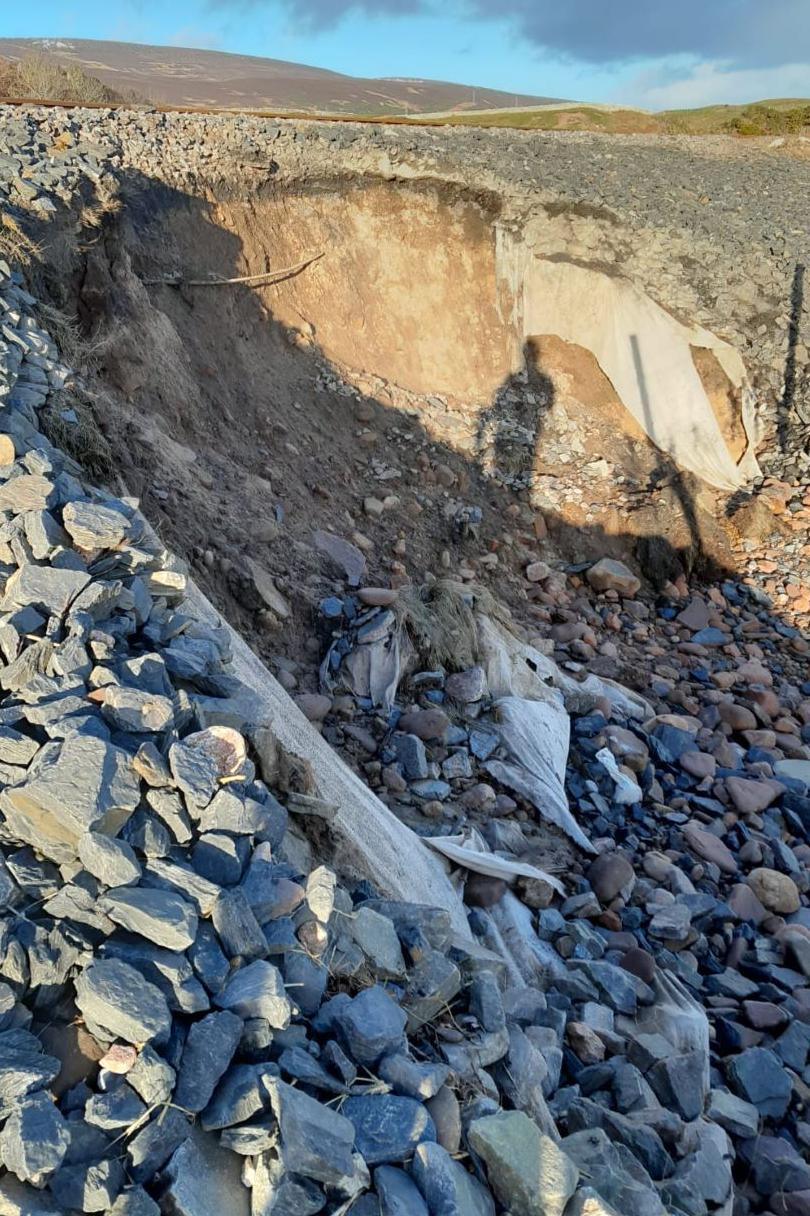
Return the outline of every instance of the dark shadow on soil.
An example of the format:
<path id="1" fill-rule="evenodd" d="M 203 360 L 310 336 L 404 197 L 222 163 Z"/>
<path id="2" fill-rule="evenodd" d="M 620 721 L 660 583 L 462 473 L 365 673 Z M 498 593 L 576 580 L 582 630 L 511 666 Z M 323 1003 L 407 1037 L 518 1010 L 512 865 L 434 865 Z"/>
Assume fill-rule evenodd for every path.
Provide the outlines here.
<path id="1" fill-rule="evenodd" d="M 790 303 L 790 315 L 788 331 L 788 346 L 785 363 L 784 380 L 784 390 L 779 406 L 777 427 L 779 447 L 783 455 L 789 452 L 790 431 L 792 418 L 796 401 L 797 379 L 797 363 L 796 354 L 801 328 L 801 323 L 804 301 L 804 286 L 805 266 L 797 263 L 794 269 Z"/>
<path id="2" fill-rule="evenodd" d="M 667 484 L 671 487 L 680 506 L 687 526 L 691 542 L 688 555 L 683 555 L 684 572 L 691 575 L 694 562 L 700 560 L 704 549 L 693 490 L 690 484 L 693 480 L 692 476 L 679 468 L 671 457 L 660 449 L 655 449 L 658 457 L 658 464 L 651 477 L 652 484 L 657 488 Z M 631 334 L 630 340 L 634 369 L 639 389 L 645 421 L 645 429 L 649 435 L 654 427 L 645 371 L 637 335 Z M 657 545 L 658 538 L 650 538 L 645 544 L 648 549 L 650 545 Z"/>

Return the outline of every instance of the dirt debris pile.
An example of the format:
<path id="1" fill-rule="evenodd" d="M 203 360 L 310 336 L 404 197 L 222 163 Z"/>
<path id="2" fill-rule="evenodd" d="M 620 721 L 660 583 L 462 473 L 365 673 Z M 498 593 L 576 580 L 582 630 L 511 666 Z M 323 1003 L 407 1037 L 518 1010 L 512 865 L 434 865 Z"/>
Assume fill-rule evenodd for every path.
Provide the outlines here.
<path id="1" fill-rule="evenodd" d="M 10 1211 L 329 1213 L 488 1216 L 504 1213 L 706 1216 L 727 1212 L 805 1215 L 809 1207 L 810 925 L 810 600 L 803 576 L 806 518 L 801 309 L 785 327 L 787 367 L 730 271 L 717 289 L 718 260 L 733 252 L 770 300 L 790 276 L 793 254 L 765 201 L 757 214 L 772 253 L 742 249 L 737 219 L 709 263 L 660 276 L 662 252 L 712 243 L 714 219 L 661 181 L 688 162 L 730 203 L 712 157 L 667 144 L 645 184 L 569 182 L 585 143 L 506 137 L 496 175 L 488 137 L 469 131 L 455 150 L 434 134 L 142 114 L 4 111 L 0 171 L 3 247 L 28 260 L 27 277 L 0 263 L 0 546 L 2 950 L 0 1197 Z M 619 270 L 686 324 L 706 326 L 745 352 L 760 399 L 753 416 L 722 367 L 695 355 L 695 369 L 732 462 L 750 452 L 778 475 L 737 492 L 697 484 L 635 424 L 591 350 L 507 326 L 493 225 L 523 218 L 536 254 Z M 446 857 L 458 900 L 442 875 L 435 906 L 392 898 L 383 865 L 334 872 L 336 814 L 327 777 L 279 746 L 272 723 L 247 716 L 232 660 L 234 634 L 192 595 L 185 564 L 162 546 L 150 524 L 187 556 L 214 602 L 268 659 L 312 726 L 379 796 L 379 813 L 418 856 Z M 437 335 L 401 326 L 437 230 L 463 308 Z M 335 271 L 273 288 L 186 286 L 209 266 L 220 281 L 294 265 L 330 235 Z M 375 297 L 357 271 L 389 225 L 406 251 Z M 719 143 L 728 177 L 783 172 L 782 160 L 736 162 Z M 541 191 L 526 153 L 539 147 L 560 204 Z M 100 452 L 118 486 L 93 490 L 85 473 Z M 653 196 L 685 226 L 669 234 L 650 222 Z M 83 363 L 78 376 L 53 341 L 58 327 Z M 779 222 L 791 224 L 791 178 Z M 424 295 L 437 315 L 449 297 Z"/>

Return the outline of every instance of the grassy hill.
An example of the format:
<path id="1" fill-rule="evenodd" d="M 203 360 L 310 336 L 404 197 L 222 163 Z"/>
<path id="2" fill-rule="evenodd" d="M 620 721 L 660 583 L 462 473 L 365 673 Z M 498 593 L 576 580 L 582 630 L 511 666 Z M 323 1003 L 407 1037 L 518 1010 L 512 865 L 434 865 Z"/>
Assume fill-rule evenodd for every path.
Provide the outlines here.
<path id="1" fill-rule="evenodd" d="M 423 121 L 439 124 L 470 125 L 529 130 L 603 131 L 609 133 L 697 134 L 734 133 L 742 135 L 790 134 L 810 130 L 810 99 L 772 99 L 744 105 L 716 105 L 698 108 L 651 112 L 626 108 L 579 105 L 553 106 L 426 117 Z"/>

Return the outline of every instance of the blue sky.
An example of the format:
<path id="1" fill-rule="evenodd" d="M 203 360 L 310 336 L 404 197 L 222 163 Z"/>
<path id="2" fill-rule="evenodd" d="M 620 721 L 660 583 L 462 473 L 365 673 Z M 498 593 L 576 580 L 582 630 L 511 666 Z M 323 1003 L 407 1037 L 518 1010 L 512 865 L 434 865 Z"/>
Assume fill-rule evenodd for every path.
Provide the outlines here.
<path id="1" fill-rule="evenodd" d="M 97 38 L 209 48 L 299 61 L 355 75 L 441 78 L 525 93 L 642 105 L 650 108 L 741 101 L 778 96 L 810 96 L 810 0 L 639 0 L 38 0 L 27 6 L 6 3 L 0 17 L 0 36 Z"/>

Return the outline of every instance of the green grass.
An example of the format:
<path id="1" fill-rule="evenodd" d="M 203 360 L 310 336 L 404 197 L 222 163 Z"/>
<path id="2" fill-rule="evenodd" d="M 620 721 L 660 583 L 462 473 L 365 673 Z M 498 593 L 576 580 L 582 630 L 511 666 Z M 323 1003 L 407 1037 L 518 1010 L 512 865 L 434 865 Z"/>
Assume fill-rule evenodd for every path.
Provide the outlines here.
<path id="1" fill-rule="evenodd" d="M 691 109 L 671 110 L 653 113 L 629 109 L 610 111 L 587 106 L 495 112 L 489 114 L 468 112 L 435 119 L 413 120 L 439 125 L 467 125 L 532 130 L 582 130 L 615 133 L 701 134 L 776 135 L 798 133 L 810 128 L 810 99 L 775 99 L 744 105 L 716 105 Z"/>

